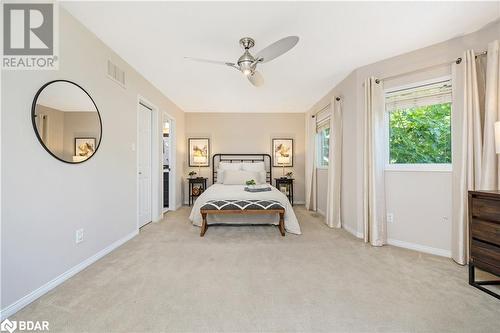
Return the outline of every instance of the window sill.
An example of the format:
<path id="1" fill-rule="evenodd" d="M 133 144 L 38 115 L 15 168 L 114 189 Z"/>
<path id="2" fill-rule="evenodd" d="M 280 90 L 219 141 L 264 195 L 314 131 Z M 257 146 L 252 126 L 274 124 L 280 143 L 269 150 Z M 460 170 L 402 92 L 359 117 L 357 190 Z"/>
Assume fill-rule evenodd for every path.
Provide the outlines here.
<path id="1" fill-rule="evenodd" d="M 328 170 L 328 166 L 316 166 L 316 169 L 319 170 Z"/>
<path id="2" fill-rule="evenodd" d="M 452 164 L 389 164 L 385 166 L 385 172 L 452 172 Z"/>

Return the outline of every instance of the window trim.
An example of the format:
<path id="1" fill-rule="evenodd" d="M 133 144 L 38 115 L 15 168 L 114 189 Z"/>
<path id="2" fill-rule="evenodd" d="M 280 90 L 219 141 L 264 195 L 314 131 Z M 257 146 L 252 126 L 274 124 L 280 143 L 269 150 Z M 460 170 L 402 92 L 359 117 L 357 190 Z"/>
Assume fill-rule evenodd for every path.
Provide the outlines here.
<path id="1" fill-rule="evenodd" d="M 389 116 L 392 111 L 388 111 L 386 108 L 385 95 L 389 93 L 400 90 L 403 90 L 448 80 L 451 82 L 452 78 L 451 75 L 446 75 L 431 79 L 398 86 L 390 88 L 384 91 L 384 113 L 385 139 L 384 137 L 385 145 L 385 166 L 384 170 L 387 172 L 452 172 L 453 155 L 452 158 L 452 163 L 424 163 L 414 164 L 390 163 L 390 118 Z M 453 111 L 453 98 L 451 103 L 452 113 Z M 453 139 L 452 132 L 451 134 Z"/>
<path id="2" fill-rule="evenodd" d="M 386 163 L 385 167 L 385 171 L 390 172 L 452 172 L 452 164 L 442 163 L 432 163 L 410 164 L 392 164 Z"/>

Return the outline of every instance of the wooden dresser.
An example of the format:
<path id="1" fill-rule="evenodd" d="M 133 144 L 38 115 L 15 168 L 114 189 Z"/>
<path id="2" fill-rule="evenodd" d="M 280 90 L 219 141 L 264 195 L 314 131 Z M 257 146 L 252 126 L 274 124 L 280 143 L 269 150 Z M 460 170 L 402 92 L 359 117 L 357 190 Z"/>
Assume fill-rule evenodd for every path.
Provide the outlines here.
<path id="1" fill-rule="evenodd" d="M 500 281 L 475 281 L 475 267 L 500 277 L 500 191 L 470 191 L 468 196 L 469 202 L 469 246 L 470 250 L 469 267 L 469 284 L 482 290 L 495 297 L 500 299 L 500 295 L 484 287 L 486 285 L 500 285 Z"/>

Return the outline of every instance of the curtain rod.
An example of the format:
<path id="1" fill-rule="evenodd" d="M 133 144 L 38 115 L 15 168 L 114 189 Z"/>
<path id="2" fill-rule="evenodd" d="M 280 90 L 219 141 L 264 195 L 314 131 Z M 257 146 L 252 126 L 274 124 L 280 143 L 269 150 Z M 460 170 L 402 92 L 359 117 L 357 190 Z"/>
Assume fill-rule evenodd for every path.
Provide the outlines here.
<path id="1" fill-rule="evenodd" d="M 449 61 L 434 65 L 429 66 L 411 71 L 394 75 L 390 76 L 381 79 L 377 79 L 374 81 L 378 84 L 382 80 L 389 80 L 408 75 L 420 72 L 426 71 L 432 69 L 437 68 L 448 65 L 452 63 L 459 64 L 464 60 L 460 57 L 459 57 L 453 61 Z M 487 51 L 481 51 L 481 52 L 475 54 L 476 58 L 487 54 Z M 363 85 L 364 87 L 364 82 Z"/>
<path id="2" fill-rule="evenodd" d="M 327 105 L 322 108 L 318 111 L 314 113 L 311 117 L 311 118 L 315 118 L 317 114 L 326 109 L 329 107 L 330 107 L 331 103 L 328 103 Z M 335 97 L 336 102 L 337 101 L 340 101 L 341 98 L 339 97 Z"/>

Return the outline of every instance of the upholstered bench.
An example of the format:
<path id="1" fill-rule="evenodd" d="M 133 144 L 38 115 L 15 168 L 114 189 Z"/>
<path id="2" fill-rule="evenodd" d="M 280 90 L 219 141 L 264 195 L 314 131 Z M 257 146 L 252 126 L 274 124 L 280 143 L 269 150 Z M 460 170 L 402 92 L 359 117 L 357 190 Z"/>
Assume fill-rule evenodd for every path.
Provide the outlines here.
<path id="1" fill-rule="evenodd" d="M 240 214 L 244 215 L 257 214 L 279 214 L 279 230 L 282 236 L 285 236 L 284 217 L 285 209 L 282 204 L 277 201 L 271 200 L 209 200 L 199 209 L 202 216 L 202 224 L 200 233 L 200 237 L 203 237 L 208 228 L 207 219 L 207 214 Z"/>

